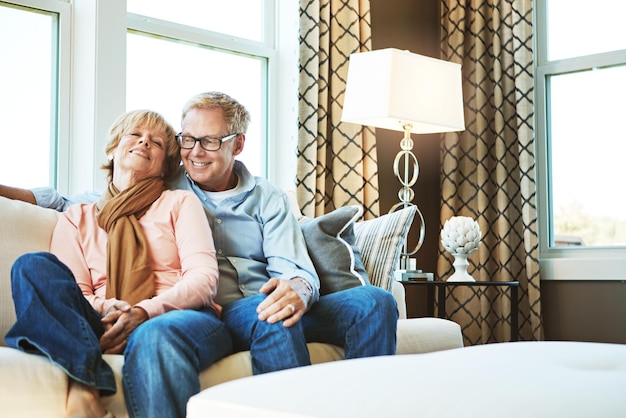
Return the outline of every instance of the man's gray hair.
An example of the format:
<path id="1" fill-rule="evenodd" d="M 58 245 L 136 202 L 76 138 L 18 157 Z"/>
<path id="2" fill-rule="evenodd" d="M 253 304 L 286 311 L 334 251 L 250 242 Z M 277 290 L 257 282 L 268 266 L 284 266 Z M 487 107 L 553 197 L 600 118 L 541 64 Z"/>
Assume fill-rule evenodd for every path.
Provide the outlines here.
<path id="1" fill-rule="evenodd" d="M 246 133 L 250 122 L 250 114 L 246 108 L 230 96 L 224 93 L 213 91 L 198 94 L 190 98 L 183 107 L 182 118 L 184 120 L 188 112 L 197 108 L 207 108 L 205 109 L 217 108 L 222 109 L 224 117 L 229 129 L 229 133 Z"/>

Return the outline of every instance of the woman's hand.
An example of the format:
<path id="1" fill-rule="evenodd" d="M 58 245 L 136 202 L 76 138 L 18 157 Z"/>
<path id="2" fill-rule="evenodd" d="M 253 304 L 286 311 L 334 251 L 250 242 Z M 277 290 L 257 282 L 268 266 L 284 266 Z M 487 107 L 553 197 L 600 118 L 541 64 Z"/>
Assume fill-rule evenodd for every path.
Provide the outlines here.
<path id="1" fill-rule="evenodd" d="M 131 307 L 127 304 L 121 301 L 120 305 L 111 307 L 102 319 L 105 328 L 105 332 L 100 339 L 100 344 L 102 352 L 106 354 L 119 354 L 123 352 L 130 334 L 142 323 L 148 319 L 148 314 L 142 308 L 136 307 Z"/>

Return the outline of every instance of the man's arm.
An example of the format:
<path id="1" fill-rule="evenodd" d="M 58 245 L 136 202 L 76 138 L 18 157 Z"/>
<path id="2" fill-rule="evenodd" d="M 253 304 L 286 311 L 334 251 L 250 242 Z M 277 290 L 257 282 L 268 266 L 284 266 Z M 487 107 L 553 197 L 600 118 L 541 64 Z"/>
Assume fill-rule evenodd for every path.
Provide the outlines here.
<path id="1" fill-rule="evenodd" d="M 0 185 L 0 196 L 15 200 L 20 200 L 43 207 L 53 209 L 60 212 L 64 211 L 71 205 L 77 203 L 93 203 L 98 201 L 101 196 L 101 192 L 97 191 L 85 192 L 71 196 L 66 196 L 62 195 L 55 189 L 51 187 L 42 187 L 30 189 L 23 189 L 15 187 Z"/>
<path id="2" fill-rule="evenodd" d="M 14 200 L 20 200 L 29 203 L 33 204 L 37 204 L 34 194 L 30 190 L 14 187 L 3 185 L 0 184 L 0 196 L 2 196 Z"/>

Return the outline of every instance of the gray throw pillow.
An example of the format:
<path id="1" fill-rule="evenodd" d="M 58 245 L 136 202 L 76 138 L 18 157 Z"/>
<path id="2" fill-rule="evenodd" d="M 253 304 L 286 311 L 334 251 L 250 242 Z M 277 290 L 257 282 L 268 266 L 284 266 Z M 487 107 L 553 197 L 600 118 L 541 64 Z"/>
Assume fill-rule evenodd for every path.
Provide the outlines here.
<path id="1" fill-rule="evenodd" d="M 303 217 L 299 222 L 307 245 L 308 251 L 320 280 L 320 295 L 328 294 L 358 286 L 369 285 L 370 283 L 359 250 L 355 245 L 354 222 L 362 216 L 362 208 L 358 206 L 346 206 L 324 215 L 314 218 Z"/>

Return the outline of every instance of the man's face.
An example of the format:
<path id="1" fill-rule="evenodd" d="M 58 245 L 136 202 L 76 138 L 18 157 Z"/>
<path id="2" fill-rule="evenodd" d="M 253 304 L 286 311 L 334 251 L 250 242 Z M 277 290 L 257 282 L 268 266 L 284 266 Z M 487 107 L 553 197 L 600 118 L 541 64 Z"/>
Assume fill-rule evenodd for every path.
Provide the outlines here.
<path id="1" fill-rule="evenodd" d="M 245 136 L 242 134 L 230 140 L 223 142 L 220 149 L 216 151 L 205 151 L 197 141 L 192 149 L 181 149 L 181 159 L 188 174 L 203 190 L 212 191 L 223 191 L 234 187 L 235 178 L 233 172 L 235 156 L 242 152 Z M 233 133 L 229 132 L 221 109 L 191 109 L 182 122 L 182 134 L 200 138 L 206 137 L 221 138 Z"/>

